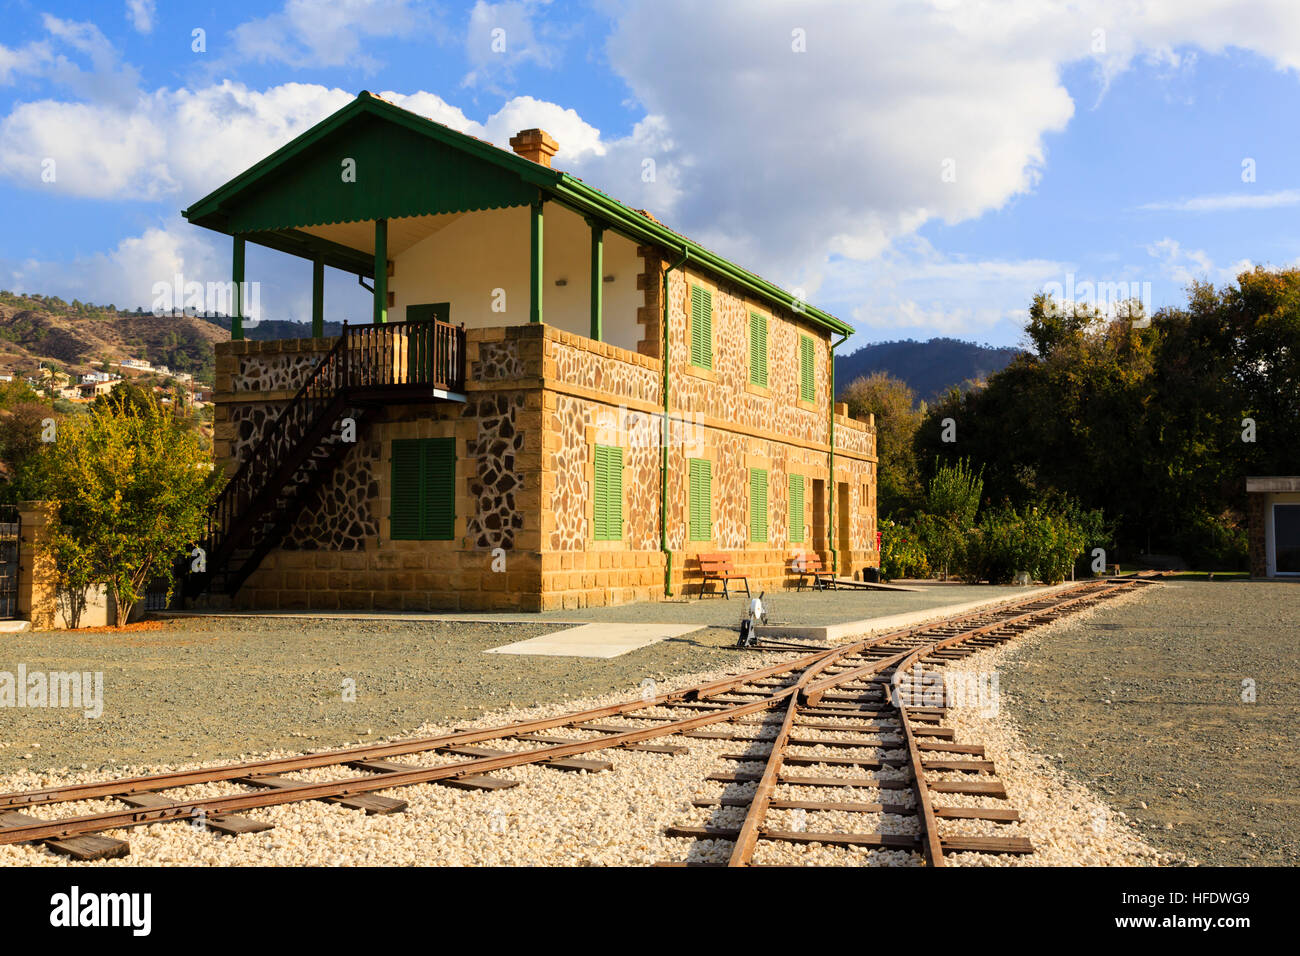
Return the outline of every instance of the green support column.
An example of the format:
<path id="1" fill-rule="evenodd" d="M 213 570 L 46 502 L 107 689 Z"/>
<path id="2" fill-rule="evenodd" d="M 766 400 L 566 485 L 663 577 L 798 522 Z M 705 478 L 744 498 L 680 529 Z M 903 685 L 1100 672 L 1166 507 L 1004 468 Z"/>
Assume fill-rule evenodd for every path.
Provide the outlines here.
<path id="1" fill-rule="evenodd" d="M 374 302 L 373 319 L 374 324 L 382 324 L 387 322 L 387 219 L 376 219 L 375 224 Z"/>
<path id="2" fill-rule="evenodd" d="M 321 259 L 318 257 L 313 260 L 313 287 L 312 310 L 312 337 L 317 338 L 323 337 L 323 303 L 324 281 L 324 265 Z"/>
<path id="3" fill-rule="evenodd" d="M 531 203 L 530 255 L 530 323 L 543 323 L 543 213 L 541 199 Z"/>
<path id="4" fill-rule="evenodd" d="M 245 279 L 245 238 L 235 235 L 233 244 L 232 263 L 232 275 L 233 293 L 232 297 L 231 334 L 231 340 L 240 340 L 244 338 L 243 323 L 243 286 Z"/>
<path id="5" fill-rule="evenodd" d="M 603 228 L 599 223 L 591 221 L 590 273 L 590 338 L 601 342 L 603 335 L 602 321 L 603 313 Z"/>

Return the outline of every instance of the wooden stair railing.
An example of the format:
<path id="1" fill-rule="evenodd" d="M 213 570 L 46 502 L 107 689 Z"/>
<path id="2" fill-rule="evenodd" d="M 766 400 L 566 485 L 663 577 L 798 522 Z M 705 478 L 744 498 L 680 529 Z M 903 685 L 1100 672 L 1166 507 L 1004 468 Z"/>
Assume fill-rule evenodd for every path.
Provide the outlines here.
<path id="1" fill-rule="evenodd" d="M 286 534 L 300 510 L 348 452 L 351 443 L 342 441 L 340 425 L 345 417 L 354 418 L 358 437 L 372 405 L 394 400 L 425 401 L 443 397 L 439 392 L 461 392 L 465 379 L 464 328 L 436 321 L 344 327 L 342 334 L 256 444 L 210 508 L 204 542 L 206 570 L 186 575 L 183 593 L 190 598 L 211 590 L 233 595 L 266 555 Z"/>

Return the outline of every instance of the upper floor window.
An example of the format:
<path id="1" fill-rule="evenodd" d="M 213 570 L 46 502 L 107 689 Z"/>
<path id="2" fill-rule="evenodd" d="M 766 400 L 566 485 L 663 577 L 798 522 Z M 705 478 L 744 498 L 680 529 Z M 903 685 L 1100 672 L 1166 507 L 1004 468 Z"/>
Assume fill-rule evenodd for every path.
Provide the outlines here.
<path id="1" fill-rule="evenodd" d="M 766 388 L 768 381 L 767 341 L 768 331 L 768 323 L 766 317 L 758 313 L 750 312 L 750 383 Z"/>
<path id="2" fill-rule="evenodd" d="M 712 312 L 711 291 L 694 285 L 691 288 L 690 347 L 690 363 L 701 368 L 712 369 Z"/>
<path id="3" fill-rule="evenodd" d="M 800 399 L 807 402 L 815 402 L 814 358 L 815 354 L 813 339 L 807 336 L 801 335 L 799 343 L 800 391 Z"/>

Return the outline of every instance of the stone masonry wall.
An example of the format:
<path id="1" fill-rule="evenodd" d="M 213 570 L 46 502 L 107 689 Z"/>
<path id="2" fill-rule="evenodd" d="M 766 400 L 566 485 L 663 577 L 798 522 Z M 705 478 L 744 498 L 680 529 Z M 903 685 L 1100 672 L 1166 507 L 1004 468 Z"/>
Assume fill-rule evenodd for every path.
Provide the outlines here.
<path id="1" fill-rule="evenodd" d="M 269 553 L 235 598 L 238 606 L 271 609 L 536 609 L 540 607 L 539 514 L 542 328 L 470 330 L 467 335 L 467 369 L 471 377 L 464 403 L 440 402 L 395 405 L 372 411 L 361 428 L 357 444 L 306 507 L 280 547 Z M 328 347 L 311 347 L 312 340 L 218 343 L 217 452 L 228 468 L 237 467 L 304 378 Z M 450 437 L 456 439 L 456 533 L 451 541 L 393 541 L 389 532 L 392 441 L 400 439 Z"/>
<path id="2" fill-rule="evenodd" d="M 550 504 L 543 515 L 542 608 L 571 608 L 661 598 L 664 591 L 665 557 L 660 547 L 662 372 L 656 360 L 550 328 L 546 330 L 542 499 Z M 754 590 L 796 586 L 789 564 L 796 552 L 817 550 L 829 561 L 829 546 L 843 541 L 838 515 L 834 534 L 826 529 L 827 475 L 829 446 L 814 440 L 790 441 L 777 430 L 737 424 L 701 384 L 718 391 L 718 382 L 691 377 L 687 400 L 705 405 L 709 413 L 675 412 L 670 421 L 667 531 L 673 562 L 673 593 L 699 593 L 698 553 L 729 551 L 737 568 L 749 574 Z M 837 440 L 836 481 L 844 484 L 851 510 L 844 530 L 851 546 L 840 551 L 841 573 L 852 573 L 879 560 L 875 552 L 874 425 L 850 419 L 842 405 L 836 417 Z M 594 447 L 600 444 L 624 449 L 624 536 L 621 542 L 595 541 L 593 530 Z M 750 395 L 748 422 L 788 421 L 808 435 L 819 433 L 815 413 L 806 408 L 782 409 L 785 381 L 798 367 L 772 361 L 768 371 L 775 393 Z M 713 475 L 713 532 L 710 542 L 688 541 L 687 458 L 709 458 Z M 752 467 L 769 470 L 769 541 L 750 542 L 749 478 Z M 788 474 L 805 476 L 805 542 L 789 542 Z M 733 316 L 746 308 L 715 291 L 715 331 L 719 312 Z M 734 382 L 738 358 L 734 355 L 719 367 L 723 380 Z M 822 482 L 822 517 L 814 513 L 814 481 Z M 824 399 L 829 397 L 829 373 L 819 376 Z M 715 357 L 733 351 L 715 337 Z M 822 415 L 821 435 L 829 434 L 829 421 Z M 797 350 L 796 333 L 790 332 L 788 345 Z M 743 374 L 748 378 L 746 343 Z"/>

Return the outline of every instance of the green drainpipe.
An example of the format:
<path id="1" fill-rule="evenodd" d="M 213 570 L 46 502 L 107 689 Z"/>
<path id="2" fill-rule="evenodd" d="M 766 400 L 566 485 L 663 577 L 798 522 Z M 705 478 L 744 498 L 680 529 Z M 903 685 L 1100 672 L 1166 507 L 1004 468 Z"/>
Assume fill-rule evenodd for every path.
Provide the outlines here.
<path id="1" fill-rule="evenodd" d="M 833 342 L 830 346 L 830 406 L 829 427 L 830 441 L 828 493 L 829 499 L 829 515 L 828 542 L 832 559 L 832 572 L 838 576 L 838 549 L 834 546 L 836 539 L 835 512 L 835 500 L 837 496 L 837 487 L 834 474 L 835 456 L 835 435 L 834 408 L 836 399 L 835 388 L 835 349 L 847 339 L 849 335 L 843 335 L 838 342 Z"/>
<path id="2" fill-rule="evenodd" d="M 663 311 L 662 340 L 662 360 L 663 374 L 662 381 L 663 415 L 661 433 L 661 505 L 660 512 L 661 550 L 665 556 L 665 597 L 671 597 L 672 553 L 668 546 L 667 529 L 667 494 L 669 415 L 669 311 L 668 284 L 669 274 L 683 265 L 689 259 L 689 251 L 683 247 L 681 258 L 664 272 L 662 287 Z"/>

